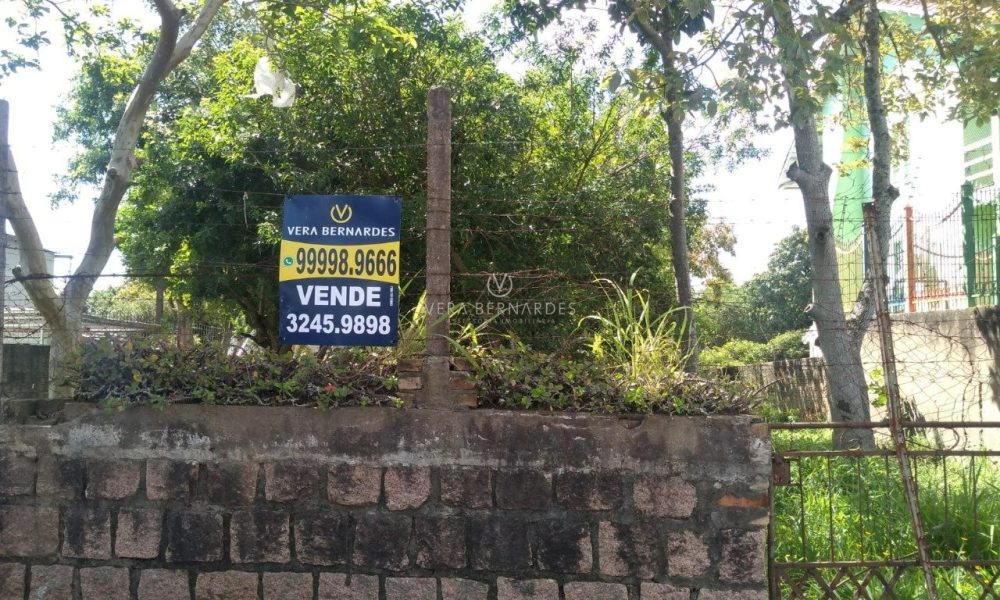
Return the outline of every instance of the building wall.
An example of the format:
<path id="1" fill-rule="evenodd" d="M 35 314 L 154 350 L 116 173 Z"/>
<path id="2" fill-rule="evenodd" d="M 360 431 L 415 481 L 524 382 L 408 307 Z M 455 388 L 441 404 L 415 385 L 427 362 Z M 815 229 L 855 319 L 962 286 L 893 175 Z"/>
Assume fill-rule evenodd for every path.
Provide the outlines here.
<path id="1" fill-rule="evenodd" d="M 967 180 L 977 187 L 986 187 L 996 185 L 996 175 L 997 165 L 1000 161 L 1000 118 L 993 116 L 989 121 L 981 123 L 970 122 L 963 125 L 963 149 L 964 173 Z"/>
<path id="2" fill-rule="evenodd" d="M 19 283 L 14 282 L 4 285 L 3 343 L 7 345 L 25 345 L 48 346 L 48 332 L 44 326 L 44 321 L 34 308 L 23 286 Z M 6 268 L 3 276 L 5 280 L 10 278 L 12 269 L 21 264 L 20 247 L 17 239 L 11 235 L 7 235 L 5 252 Z M 53 274 L 55 267 L 55 253 L 45 250 L 46 269 L 49 274 Z M 55 282 L 59 288 L 61 282 Z"/>

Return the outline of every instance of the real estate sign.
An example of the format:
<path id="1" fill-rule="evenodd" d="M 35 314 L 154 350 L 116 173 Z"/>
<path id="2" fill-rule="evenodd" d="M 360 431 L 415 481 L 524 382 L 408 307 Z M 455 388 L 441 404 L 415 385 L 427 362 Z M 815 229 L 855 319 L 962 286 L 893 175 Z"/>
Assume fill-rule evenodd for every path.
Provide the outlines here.
<path id="1" fill-rule="evenodd" d="M 279 338 L 282 344 L 354 346 L 378 346 L 395 345 L 398 337 L 401 199 L 388 196 L 315 195 L 291 195 L 286 197 L 279 260 L 280 325 Z"/>

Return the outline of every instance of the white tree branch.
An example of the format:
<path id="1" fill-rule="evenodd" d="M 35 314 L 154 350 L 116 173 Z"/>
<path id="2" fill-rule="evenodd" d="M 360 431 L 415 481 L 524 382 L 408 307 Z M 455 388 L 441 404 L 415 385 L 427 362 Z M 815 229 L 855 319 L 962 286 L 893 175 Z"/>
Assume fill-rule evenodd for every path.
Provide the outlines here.
<path id="1" fill-rule="evenodd" d="M 6 100 L 0 100 L 0 198 L 4 218 L 10 220 L 20 248 L 21 274 L 26 275 L 43 276 L 48 274 L 42 243 L 39 234 L 27 208 L 19 186 L 19 179 L 12 152 L 7 139 L 7 126 L 9 118 L 9 106 Z M 56 324 L 61 320 L 62 302 L 55 290 L 51 279 L 44 278 L 22 280 L 22 283 L 33 303 L 48 323 Z M 0 279 L 7 280 L 7 273 L 0 273 Z"/>
<path id="2" fill-rule="evenodd" d="M 204 34 L 219 10 L 226 0 L 206 0 L 204 6 L 191 26 L 181 37 L 177 42 L 170 61 L 169 70 L 172 70 L 187 58 L 195 45 Z"/>
<path id="3" fill-rule="evenodd" d="M 191 28 L 178 40 L 181 14 L 170 0 L 154 0 L 161 19 L 159 38 L 153 53 L 127 104 L 115 134 L 111 156 L 100 194 L 96 202 L 93 216 L 90 242 L 73 279 L 65 286 L 64 299 L 67 305 L 75 309 L 81 308 L 93 287 L 97 277 L 106 265 L 114 246 L 114 224 L 118 208 L 131 182 L 131 176 L 135 166 L 135 147 L 147 113 L 156 91 L 166 76 L 190 54 L 194 45 L 205 32 L 224 0 L 207 0 Z"/>

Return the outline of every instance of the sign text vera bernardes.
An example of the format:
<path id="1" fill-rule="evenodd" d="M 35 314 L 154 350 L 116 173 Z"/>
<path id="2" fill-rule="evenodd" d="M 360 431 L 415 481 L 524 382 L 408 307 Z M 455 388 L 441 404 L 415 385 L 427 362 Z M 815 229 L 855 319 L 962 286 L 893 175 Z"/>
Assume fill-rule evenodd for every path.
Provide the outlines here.
<path id="1" fill-rule="evenodd" d="M 397 196 L 293 195 L 286 197 L 279 262 L 280 321 L 279 339 L 284 344 L 355 346 L 395 345 L 398 335 L 398 319 L 401 201 Z"/>

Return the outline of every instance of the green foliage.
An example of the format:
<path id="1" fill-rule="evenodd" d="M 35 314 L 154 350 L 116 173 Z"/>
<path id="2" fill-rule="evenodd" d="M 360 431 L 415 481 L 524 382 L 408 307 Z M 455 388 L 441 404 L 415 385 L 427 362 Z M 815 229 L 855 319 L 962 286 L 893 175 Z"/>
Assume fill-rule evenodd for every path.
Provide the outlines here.
<path id="1" fill-rule="evenodd" d="M 580 411 L 611 414 L 624 413 L 658 413 L 684 415 L 719 414 L 740 414 L 749 411 L 748 403 L 735 387 L 694 378 L 679 372 L 664 373 L 653 385 L 644 385 L 626 375 L 621 364 L 598 357 L 583 349 L 570 353 L 544 353 L 535 351 L 516 340 L 506 345 L 492 348 L 478 355 L 476 375 L 479 385 L 480 407 L 487 408 L 559 411 Z"/>
<path id="2" fill-rule="evenodd" d="M 705 349 L 702 354 L 702 364 L 709 369 L 763 363 L 779 360 L 802 358 L 808 357 L 808 348 L 801 340 L 804 330 L 794 330 L 777 335 L 770 341 L 763 343 L 740 339 L 731 340 L 720 346 Z"/>
<path id="3" fill-rule="evenodd" d="M 134 279 L 118 286 L 95 291 L 87 299 L 86 314 L 101 318 L 150 324 L 156 323 L 156 284 L 165 286 L 164 282 L 147 279 Z M 207 300 L 193 301 L 189 298 L 175 297 L 165 294 L 163 312 L 159 324 L 166 330 L 174 330 L 182 319 L 186 325 L 197 328 L 208 327 L 241 332 L 246 329 L 239 313 L 229 304 L 215 300 Z"/>
<path id="4" fill-rule="evenodd" d="M 872 406 L 878 408 L 883 408 L 887 406 L 888 402 L 888 391 L 885 385 L 883 377 L 883 371 L 879 368 L 873 368 L 869 377 L 868 391 Z"/>
<path id="5" fill-rule="evenodd" d="M 757 336 L 746 338 L 761 341 L 773 338 L 777 334 L 795 329 L 805 329 L 812 323 L 805 311 L 812 299 L 811 268 L 807 232 L 796 227 L 793 232 L 779 242 L 770 255 L 766 271 L 752 278 L 744 286 L 744 295 L 750 303 L 751 319 L 758 324 Z"/>
<path id="6" fill-rule="evenodd" d="M 85 345 L 70 371 L 70 380 L 80 401 L 98 402 L 114 408 L 140 404 L 157 406 L 178 403 L 320 406 L 368 405 L 387 406 L 394 404 L 395 374 L 390 352 L 373 353 L 362 350 L 338 350 L 329 352 L 321 360 L 309 352 L 280 354 L 263 350 L 232 356 L 224 348 L 209 344 L 197 344 L 187 350 L 159 340 L 117 340 L 105 338 Z"/>
<path id="7" fill-rule="evenodd" d="M 775 510 L 772 517 L 775 529 L 774 557 L 779 561 L 797 561 L 910 559 L 917 555 L 896 461 L 882 457 L 844 457 L 831 459 L 828 465 L 826 458 L 802 458 L 792 462 L 792 486 L 775 488 Z M 1000 468 L 992 459 L 959 457 L 916 459 L 915 476 L 918 481 L 920 510 L 925 526 L 932 560 L 1000 560 L 1000 538 L 996 535 L 1000 522 Z M 983 591 L 969 572 L 960 568 L 935 568 L 940 599 L 954 600 L 979 597 Z M 773 442 L 776 449 L 829 450 L 832 441 L 828 431 L 818 432 L 775 432 Z M 907 569 L 893 592 L 900 598 L 925 598 L 921 569 Z M 803 597 L 820 597 L 823 593 L 816 583 L 803 582 Z M 866 592 L 876 598 L 882 591 L 881 583 L 871 583 Z"/>
<path id="8" fill-rule="evenodd" d="M 772 360 L 787 360 L 808 357 L 809 353 L 808 347 L 802 340 L 805 330 L 792 330 L 779 334 L 767 342 L 767 344 Z"/>
<path id="9" fill-rule="evenodd" d="M 807 233 L 797 228 L 780 242 L 770 256 L 767 270 L 739 286 L 723 281 L 710 281 L 704 297 L 696 306 L 695 317 L 705 348 L 702 352 L 702 362 L 707 369 L 806 357 L 809 349 L 801 341 L 802 333 L 812 323 L 804 310 L 811 300 L 812 290 Z"/>
<path id="10" fill-rule="evenodd" d="M 749 364 L 756 364 L 769 361 L 769 356 L 767 344 L 746 340 L 736 339 L 725 343 L 721 346 L 707 348 L 702 351 L 701 364 L 706 368 L 716 368 Z"/>
<path id="11" fill-rule="evenodd" d="M 587 316 L 581 322 L 590 321 L 597 325 L 590 344 L 591 353 L 595 358 L 604 360 L 639 386 L 653 390 L 659 389 L 666 377 L 673 376 L 683 370 L 684 358 L 678 334 L 678 324 L 674 321 L 675 311 L 669 311 L 656 315 L 650 301 L 649 293 L 635 287 L 637 273 L 633 273 L 626 287 L 606 279 L 597 280 L 604 288 L 606 298 L 605 313 Z"/>
<path id="12" fill-rule="evenodd" d="M 308 352 L 278 354 L 264 349 L 236 356 L 212 344 L 196 344 L 187 350 L 159 340 L 116 340 L 107 338 L 86 344 L 70 370 L 70 383 L 75 387 L 78 401 L 94 402 L 115 410 L 137 405 L 165 406 L 178 403 L 309 406 L 401 406 L 396 390 L 395 360 L 399 355 L 395 349 L 330 349 L 321 359 Z M 594 355 L 584 348 L 565 353 L 543 353 L 516 341 L 485 347 L 467 338 L 464 354 L 471 359 L 482 408 L 527 409 L 607 413 L 724 414 L 742 414 L 750 408 L 737 386 L 712 382 L 666 370 L 654 381 L 642 383 L 629 376 L 622 365 Z"/>
<path id="13" fill-rule="evenodd" d="M 1000 35 L 1000 11 L 989 2 L 970 2 L 966 0 L 947 0 L 934 3 L 935 13 L 924 29 L 928 34 L 934 33 L 941 42 L 943 52 L 942 63 L 957 65 L 958 69 L 943 69 L 948 84 L 953 87 L 960 102 L 954 107 L 953 116 L 961 119 L 982 122 L 997 114 L 1000 103 L 1000 79 L 997 67 L 1000 62 L 1000 44 L 996 43 Z"/>
<path id="14" fill-rule="evenodd" d="M 85 2 L 85 10 L 81 13 L 62 3 L 39 0 L 7 0 L 4 6 L 5 10 L 2 19 L 5 30 L 9 32 L 0 43 L 0 80 L 23 69 L 37 69 L 41 66 L 37 58 L 40 49 L 51 44 L 50 28 L 54 26 L 60 28 L 68 52 L 72 55 L 120 43 L 122 29 L 128 26 L 128 22 L 109 23 L 110 7 L 104 2 Z"/>
<path id="15" fill-rule="evenodd" d="M 518 286 L 514 300 L 573 302 L 583 314 L 596 310 L 599 300 L 586 283 L 594 273 L 627 273 L 641 267 L 644 285 L 659 299 L 674 297 L 666 234 L 668 182 L 657 159 L 666 153 L 663 123 L 658 117 L 638 110 L 634 96 L 607 94 L 597 72 L 579 67 L 573 56 L 533 55 L 521 82 L 500 73 L 484 41 L 425 6 L 378 1 L 350 7 L 298 8 L 290 16 L 280 11 L 261 19 L 242 19 L 237 5 L 220 14 L 198 51 L 164 85 L 149 116 L 154 123 L 139 142 L 140 166 L 116 227 L 126 264 L 133 271 L 173 271 L 170 292 L 191 300 L 222 299 L 240 310 L 261 345 L 276 346 L 277 321 L 275 276 L 282 195 L 287 192 L 338 192 L 392 194 L 403 196 L 402 277 L 412 277 L 423 268 L 425 91 L 438 83 L 453 90 L 454 261 L 457 273 L 518 272 L 543 267 L 565 276 L 546 288 Z M 73 176 L 82 184 L 100 175 L 111 116 L 122 105 L 122 85 L 144 48 L 138 45 L 86 62 L 59 131 L 87 145 Z M 266 49 L 273 62 L 299 84 L 295 106 L 275 110 L 266 99 L 248 100 L 254 64 Z M 697 235 L 708 224 L 704 203 L 695 200 L 688 223 L 709 271 L 716 249 L 732 248 L 726 235 Z M 458 303 L 481 297 L 482 278 L 457 277 L 452 294 Z M 573 329 L 570 319 L 542 331 L 522 327 L 517 333 L 536 335 L 539 345 Z M 692 152 L 690 171 L 697 173 L 703 161 Z"/>
<path id="16" fill-rule="evenodd" d="M 472 363 L 482 408 L 566 410 L 606 413 L 727 414 L 746 413 L 751 407 L 738 385 L 708 381 L 684 373 L 676 333 L 681 324 L 672 321 L 673 311 L 656 314 L 645 291 L 635 288 L 635 274 L 626 287 L 604 280 L 608 304 L 606 314 L 589 316 L 580 322 L 595 325 L 591 334 L 567 339 L 564 351 L 549 353 L 538 351 L 510 336 L 502 343 L 484 344 L 479 335 L 484 325 L 461 324 L 462 312 L 455 310 L 457 336 L 451 339 L 454 353 L 463 355 Z M 427 334 L 423 295 L 402 320 L 400 346 L 375 350 L 329 349 L 320 359 L 304 350 L 279 354 L 264 350 L 234 356 L 206 343 L 183 349 L 154 340 L 140 341 L 102 340 L 88 345 L 77 359 L 71 381 L 80 399 L 117 407 L 139 404 L 159 406 L 179 402 L 242 404 L 343 406 L 347 405 L 399 405 L 394 367 L 398 358 L 418 356 Z"/>
<path id="17" fill-rule="evenodd" d="M 791 234 L 779 242 L 769 258 L 767 270 L 753 277 L 742 285 L 734 285 L 725 281 L 713 280 L 708 283 L 707 290 L 695 309 L 696 321 L 704 346 L 708 348 L 720 346 L 732 340 L 748 340 L 763 344 L 785 332 L 807 329 L 812 322 L 804 310 L 811 302 L 812 293 L 811 272 L 807 234 L 797 227 Z"/>

